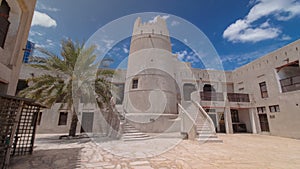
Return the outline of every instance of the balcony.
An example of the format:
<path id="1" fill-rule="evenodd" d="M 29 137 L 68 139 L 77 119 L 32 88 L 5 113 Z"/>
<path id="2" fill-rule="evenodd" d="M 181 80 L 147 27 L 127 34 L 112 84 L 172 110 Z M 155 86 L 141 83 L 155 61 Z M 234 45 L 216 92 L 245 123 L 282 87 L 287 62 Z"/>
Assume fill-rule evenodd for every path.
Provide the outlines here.
<path id="1" fill-rule="evenodd" d="M 223 93 L 219 92 L 200 92 L 200 94 L 201 100 L 206 101 L 224 101 L 224 97 Z M 227 93 L 227 97 L 230 102 L 250 102 L 249 96 L 248 94 L 238 93 Z"/>
<path id="2" fill-rule="evenodd" d="M 294 76 L 280 80 L 281 88 L 283 93 L 285 92 L 289 92 L 293 91 L 300 90 L 300 76 Z"/>
<path id="3" fill-rule="evenodd" d="M 227 93 L 228 100 L 231 102 L 250 102 L 249 96 L 248 94 L 238 93 Z"/>
<path id="4" fill-rule="evenodd" d="M 200 94 L 201 100 L 208 101 L 224 101 L 224 98 L 223 93 L 219 92 L 200 92 Z"/>

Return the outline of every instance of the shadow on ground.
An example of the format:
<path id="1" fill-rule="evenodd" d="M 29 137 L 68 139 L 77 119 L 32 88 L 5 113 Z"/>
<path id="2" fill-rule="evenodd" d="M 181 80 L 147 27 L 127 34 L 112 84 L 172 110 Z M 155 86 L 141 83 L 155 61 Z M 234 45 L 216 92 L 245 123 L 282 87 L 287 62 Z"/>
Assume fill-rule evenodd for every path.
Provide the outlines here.
<path id="1" fill-rule="evenodd" d="M 32 155 L 31 155 L 12 157 L 10 161 L 10 168 L 13 169 L 31 169 L 32 167 L 37 168 L 49 169 L 56 168 L 80 168 L 80 157 L 81 157 L 80 153 L 82 148 L 70 148 L 66 149 L 61 149 L 39 150 L 35 150 Z"/>
<path id="2" fill-rule="evenodd" d="M 101 143 L 115 140 L 117 140 L 112 138 L 104 136 L 99 136 L 91 135 L 91 136 L 84 134 L 73 137 L 69 137 L 65 135 L 47 135 L 43 136 L 43 135 L 35 139 L 35 143 L 38 144 L 67 144 L 74 143 L 81 144 L 86 143 L 91 141 L 94 142 Z"/>

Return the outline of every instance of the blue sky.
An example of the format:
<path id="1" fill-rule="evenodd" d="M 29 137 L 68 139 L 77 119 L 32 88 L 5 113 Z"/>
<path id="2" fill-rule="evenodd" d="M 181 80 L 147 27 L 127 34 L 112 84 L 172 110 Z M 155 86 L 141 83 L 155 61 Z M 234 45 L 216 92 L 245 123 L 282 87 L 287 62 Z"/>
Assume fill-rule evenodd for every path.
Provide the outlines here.
<path id="1" fill-rule="evenodd" d="M 159 12 L 177 16 L 182 18 L 190 22 L 200 29 L 209 39 L 214 46 L 222 61 L 225 70 L 232 70 L 245 64 L 294 41 L 300 39 L 300 0 L 197 0 L 187 0 L 183 1 L 167 0 L 152 0 L 150 1 L 142 0 L 43 0 L 37 0 L 36 8 L 30 32 L 29 39 L 38 45 L 58 54 L 60 47 L 60 41 L 66 38 L 70 38 L 76 41 L 83 41 L 88 40 L 90 36 L 100 28 L 110 22 L 123 16 L 135 13 L 148 12 Z M 180 60 L 192 62 L 192 67 L 205 68 L 190 49 L 180 42 L 172 41 L 173 47 L 173 53 L 177 53 Z M 125 40 L 113 49 L 106 55 L 128 57 L 129 39 Z"/>

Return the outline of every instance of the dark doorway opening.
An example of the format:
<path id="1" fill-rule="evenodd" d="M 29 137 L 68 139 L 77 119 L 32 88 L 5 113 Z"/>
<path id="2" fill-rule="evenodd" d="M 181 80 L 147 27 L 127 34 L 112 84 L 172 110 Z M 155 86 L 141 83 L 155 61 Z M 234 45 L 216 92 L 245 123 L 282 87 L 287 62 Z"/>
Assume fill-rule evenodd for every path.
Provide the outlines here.
<path id="1" fill-rule="evenodd" d="M 83 132 L 87 133 L 91 133 L 93 129 L 93 128 L 94 112 L 83 112 L 82 115 L 81 127 L 81 131 L 79 132 L 83 133 Z"/>
<path id="2" fill-rule="evenodd" d="M 269 126 L 268 121 L 267 114 L 259 114 L 259 118 L 261 130 L 263 132 L 269 132 L 270 130 L 269 131 Z"/>
<path id="3" fill-rule="evenodd" d="M 205 84 L 203 88 L 203 91 L 206 92 L 215 92 L 215 91 L 214 87 L 210 84 Z"/>

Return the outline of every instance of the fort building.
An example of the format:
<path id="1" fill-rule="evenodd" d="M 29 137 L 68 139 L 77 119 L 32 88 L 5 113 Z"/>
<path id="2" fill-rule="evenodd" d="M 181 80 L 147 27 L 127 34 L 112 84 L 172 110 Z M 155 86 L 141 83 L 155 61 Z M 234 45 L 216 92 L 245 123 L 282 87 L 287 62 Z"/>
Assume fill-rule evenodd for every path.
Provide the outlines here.
<path id="1" fill-rule="evenodd" d="M 232 71 L 210 70 L 192 68 L 189 63 L 179 61 L 176 55 L 172 53 L 171 41 L 166 23 L 162 18 L 158 17 L 155 23 L 145 23 L 139 18 L 135 21 L 131 40 L 130 51 L 128 58 L 128 65 L 126 70 L 117 69 L 115 78 L 111 79 L 119 89 L 115 102 L 118 112 L 126 117 L 125 123 L 145 133 L 177 132 L 188 133 L 194 128 L 198 136 L 210 134 L 215 138 L 215 133 L 247 133 L 264 134 L 295 138 L 300 138 L 300 114 L 300 70 L 299 63 L 300 55 L 299 51 L 300 45 L 300 39 Z M 57 104 L 50 109 L 43 111 L 38 128 L 38 133 L 67 133 L 71 122 L 71 116 L 67 110 L 61 110 Z M 81 122 L 78 126 L 78 132 L 85 132 L 102 133 L 102 123 L 99 110 L 93 105 L 88 105 L 81 103 L 78 115 Z M 20 81 L 30 77 L 32 73 L 43 73 L 23 63 L 20 77 Z"/>

